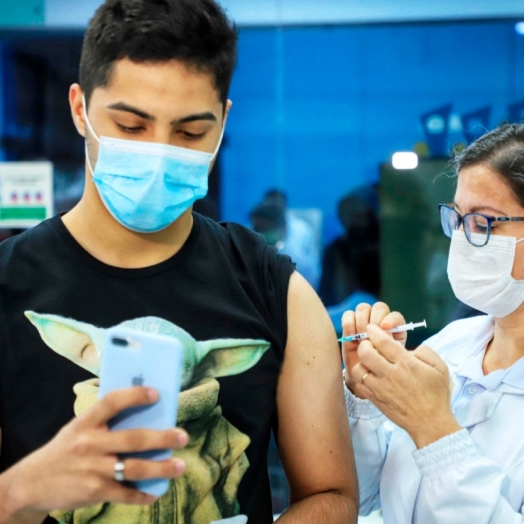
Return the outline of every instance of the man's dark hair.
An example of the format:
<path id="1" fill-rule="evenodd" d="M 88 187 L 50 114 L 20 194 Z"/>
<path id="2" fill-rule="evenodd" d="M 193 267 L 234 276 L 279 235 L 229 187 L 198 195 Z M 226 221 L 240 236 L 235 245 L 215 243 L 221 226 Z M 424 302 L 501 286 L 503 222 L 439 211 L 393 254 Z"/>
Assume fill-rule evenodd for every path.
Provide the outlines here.
<path id="1" fill-rule="evenodd" d="M 524 124 L 503 124 L 480 138 L 464 150 L 456 154 L 454 160 L 457 172 L 467 167 L 481 164 L 485 164 L 501 177 L 511 189 L 515 198 L 520 205 L 524 207 Z"/>
<path id="2" fill-rule="evenodd" d="M 80 83 L 85 93 L 87 104 L 95 88 L 108 85 L 114 63 L 121 59 L 127 58 L 134 62 L 163 62 L 173 59 L 179 60 L 199 70 L 213 74 L 220 99 L 225 105 L 237 57 L 237 29 L 215 0 L 106 0 L 97 10 L 90 22 L 84 39 L 80 64 Z"/>

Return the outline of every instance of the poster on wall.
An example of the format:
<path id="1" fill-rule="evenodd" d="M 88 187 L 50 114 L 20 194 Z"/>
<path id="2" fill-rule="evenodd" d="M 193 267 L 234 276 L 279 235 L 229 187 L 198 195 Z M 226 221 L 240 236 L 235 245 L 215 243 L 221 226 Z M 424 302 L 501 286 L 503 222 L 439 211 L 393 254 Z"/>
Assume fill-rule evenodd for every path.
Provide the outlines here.
<path id="1" fill-rule="evenodd" d="M 29 228 L 52 216 L 53 212 L 53 164 L 49 162 L 0 162 L 0 228 Z"/>

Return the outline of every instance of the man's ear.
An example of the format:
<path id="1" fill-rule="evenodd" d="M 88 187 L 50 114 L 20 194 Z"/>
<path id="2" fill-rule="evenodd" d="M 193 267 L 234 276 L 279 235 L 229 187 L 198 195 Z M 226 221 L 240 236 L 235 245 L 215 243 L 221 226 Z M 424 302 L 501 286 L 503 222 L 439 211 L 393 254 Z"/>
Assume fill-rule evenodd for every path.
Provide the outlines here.
<path id="1" fill-rule="evenodd" d="M 231 110 L 233 103 L 232 101 L 228 99 L 225 105 L 224 112 L 223 126 L 225 127 L 226 125 L 230 110 Z"/>
<path id="2" fill-rule="evenodd" d="M 65 357 L 74 363 L 83 368 L 98 376 L 100 369 L 100 354 L 96 344 L 98 340 L 102 338 L 103 334 L 103 330 L 84 323 L 54 315 L 39 314 L 31 311 L 26 311 L 25 315 L 37 329 L 43 341 L 53 350 L 58 354 Z"/>
<path id="3" fill-rule="evenodd" d="M 85 115 L 84 110 L 83 91 L 79 84 L 75 83 L 76 84 L 71 85 L 69 92 L 69 101 L 71 109 L 72 116 L 74 124 L 78 132 L 82 137 L 86 138 L 86 128 Z"/>

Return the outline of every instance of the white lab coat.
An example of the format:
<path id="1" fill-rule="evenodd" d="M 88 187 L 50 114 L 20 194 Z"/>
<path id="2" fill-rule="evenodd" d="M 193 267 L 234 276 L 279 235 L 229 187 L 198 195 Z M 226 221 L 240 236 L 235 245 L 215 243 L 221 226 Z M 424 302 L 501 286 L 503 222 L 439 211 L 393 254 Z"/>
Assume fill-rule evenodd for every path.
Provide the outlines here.
<path id="1" fill-rule="evenodd" d="M 405 431 L 396 426 L 368 401 L 357 399 L 346 388 L 346 405 L 351 426 L 360 490 L 360 514 L 364 516 L 381 507 L 385 524 L 523 524 L 524 474 L 524 357 L 507 370 L 498 370 L 485 377 L 482 373 L 482 362 L 486 347 L 493 335 L 494 319 L 488 315 L 455 321 L 425 343 L 439 354 L 446 361 L 455 384 L 452 400 L 452 408 L 459 423 L 464 429 L 419 450 Z"/>

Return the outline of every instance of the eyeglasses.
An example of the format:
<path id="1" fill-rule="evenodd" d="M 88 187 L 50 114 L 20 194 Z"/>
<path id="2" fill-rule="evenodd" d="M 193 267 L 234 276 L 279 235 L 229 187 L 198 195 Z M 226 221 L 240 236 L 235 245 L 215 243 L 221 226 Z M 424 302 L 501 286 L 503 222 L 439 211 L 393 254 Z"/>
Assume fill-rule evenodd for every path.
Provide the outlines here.
<path id="1" fill-rule="evenodd" d="M 452 237 L 453 232 L 463 226 L 466 237 L 470 244 L 476 247 L 483 247 L 488 243 L 490 236 L 493 222 L 500 222 L 524 221 L 524 217 L 495 217 L 486 215 L 479 213 L 468 213 L 462 216 L 450 205 L 440 204 L 439 207 L 442 227 L 444 233 L 448 238 Z"/>

